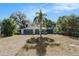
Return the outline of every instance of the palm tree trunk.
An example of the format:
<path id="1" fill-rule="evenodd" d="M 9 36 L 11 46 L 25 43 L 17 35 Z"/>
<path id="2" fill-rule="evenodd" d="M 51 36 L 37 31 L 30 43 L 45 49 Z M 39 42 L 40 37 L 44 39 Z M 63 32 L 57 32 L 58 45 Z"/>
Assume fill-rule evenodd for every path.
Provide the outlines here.
<path id="1" fill-rule="evenodd" d="M 42 32 L 41 34 L 42 30 L 42 25 L 40 23 L 40 27 L 39 34 L 40 32 L 40 37 L 42 37 Z"/>

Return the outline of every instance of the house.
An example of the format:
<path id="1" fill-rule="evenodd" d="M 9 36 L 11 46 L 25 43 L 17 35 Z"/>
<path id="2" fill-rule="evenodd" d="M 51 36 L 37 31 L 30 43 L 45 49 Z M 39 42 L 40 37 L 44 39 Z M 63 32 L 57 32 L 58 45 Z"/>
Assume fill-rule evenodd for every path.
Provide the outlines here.
<path id="1" fill-rule="evenodd" d="M 20 30 L 20 34 L 28 34 L 26 35 L 31 34 L 39 34 L 40 27 L 38 26 L 29 26 L 29 27 L 21 29 Z M 42 27 L 42 32 L 40 33 L 45 34 L 52 34 L 53 33 L 53 29 L 52 28 L 48 28 Z"/>

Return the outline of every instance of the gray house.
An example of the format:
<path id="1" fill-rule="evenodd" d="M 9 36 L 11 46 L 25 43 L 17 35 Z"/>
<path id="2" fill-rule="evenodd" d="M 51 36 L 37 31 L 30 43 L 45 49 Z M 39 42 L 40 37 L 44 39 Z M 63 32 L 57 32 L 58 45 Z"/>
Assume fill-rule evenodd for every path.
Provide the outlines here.
<path id="1" fill-rule="evenodd" d="M 39 31 L 40 27 L 38 26 L 39 27 L 35 26 L 31 26 L 26 28 L 20 29 L 20 34 L 39 34 Z M 53 33 L 53 29 L 52 28 L 48 28 L 42 27 L 42 32 L 40 33 L 45 34 L 52 34 Z"/>

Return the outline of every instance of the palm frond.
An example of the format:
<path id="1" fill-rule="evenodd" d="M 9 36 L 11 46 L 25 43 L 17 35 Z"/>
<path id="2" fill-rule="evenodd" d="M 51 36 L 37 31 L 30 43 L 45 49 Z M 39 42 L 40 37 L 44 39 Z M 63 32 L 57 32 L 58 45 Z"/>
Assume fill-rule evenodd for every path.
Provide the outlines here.
<path id="1" fill-rule="evenodd" d="M 36 16 L 33 21 L 33 23 L 37 23 L 37 21 L 38 17 Z"/>

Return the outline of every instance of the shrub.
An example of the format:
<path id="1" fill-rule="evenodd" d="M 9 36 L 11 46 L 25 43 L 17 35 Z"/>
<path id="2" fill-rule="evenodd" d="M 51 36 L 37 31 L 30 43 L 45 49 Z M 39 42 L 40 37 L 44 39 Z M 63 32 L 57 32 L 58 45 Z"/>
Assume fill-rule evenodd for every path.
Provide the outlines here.
<path id="1" fill-rule="evenodd" d="M 16 31 L 16 22 L 9 18 L 8 19 L 4 19 L 2 22 L 2 26 L 1 33 L 5 36 L 12 36 Z"/>
<path id="2" fill-rule="evenodd" d="M 53 39 L 46 37 L 39 37 L 35 38 L 32 38 L 27 40 L 26 43 L 39 43 L 42 42 L 40 43 L 49 42 L 54 42 L 54 39 Z"/>
<path id="3" fill-rule="evenodd" d="M 78 36 L 79 38 L 79 16 L 74 15 L 72 14 L 73 15 L 59 17 L 56 24 L 56 29 L 55 27 L 56 30 L 55 31 L 59 34 L 61 34 L 71 36 Z"/>

